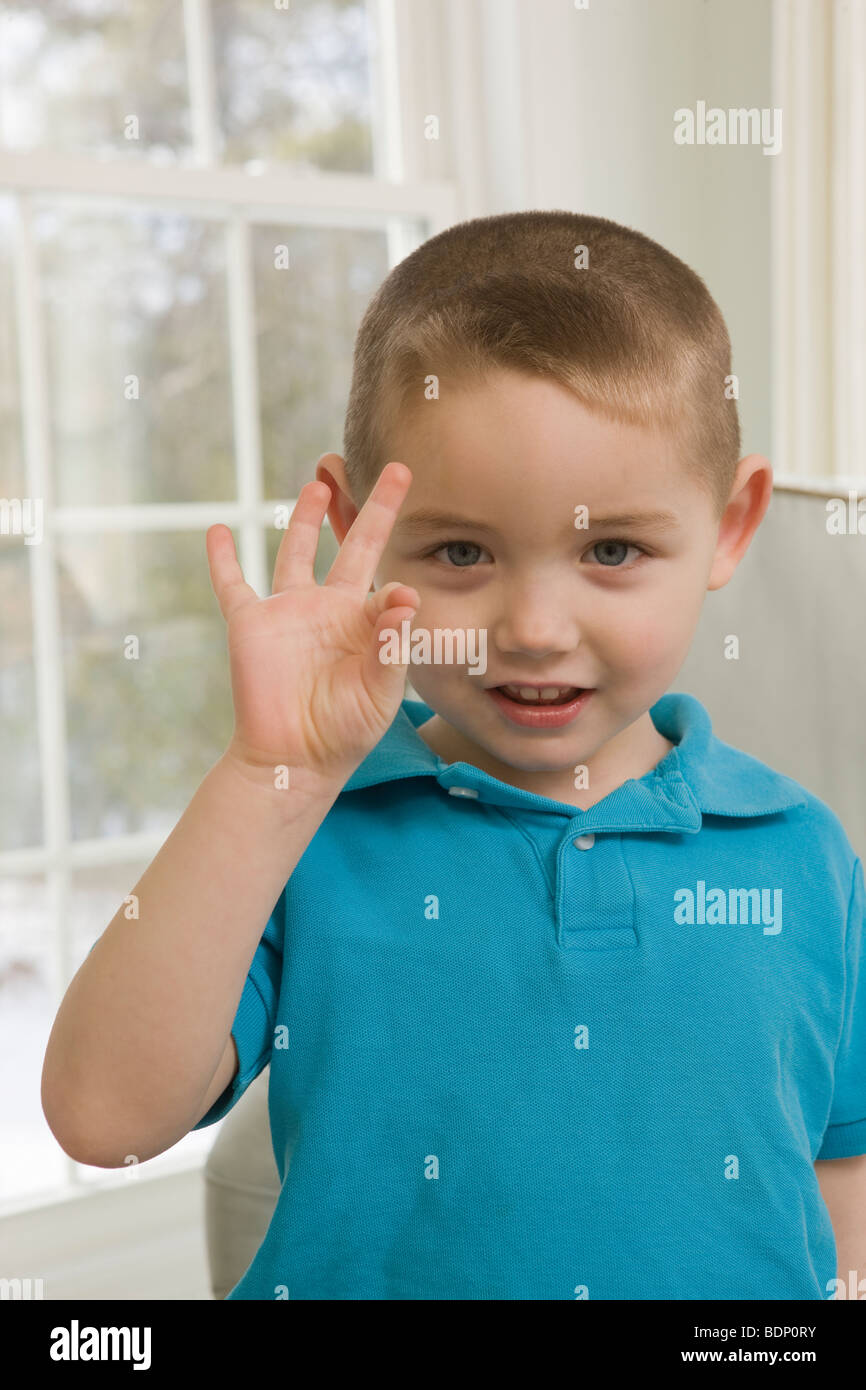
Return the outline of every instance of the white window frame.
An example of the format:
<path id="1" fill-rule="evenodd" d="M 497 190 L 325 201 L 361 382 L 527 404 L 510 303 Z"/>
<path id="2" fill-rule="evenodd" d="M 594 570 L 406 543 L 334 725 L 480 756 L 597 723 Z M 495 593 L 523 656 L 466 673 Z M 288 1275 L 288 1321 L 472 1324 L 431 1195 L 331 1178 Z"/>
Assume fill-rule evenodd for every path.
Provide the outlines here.
<path id="1" fill-rule="evenodd" d="M 819 481 L 821 474 L 861 488 L 866 477 L 866 266 L 863 259 L 866 231 L 866 6 L 850 0 L 773 0 L 773 105 L 782 109 L 786 158 L 774 159 L 772 196 L 773 354 L 774 365 L 773 454 L 786 468 L 775 476 L 780 484 Z"/>
<path id="2" fill-rule="evenodd" d="M 53 986 L 58 1005 L 73 973 L 71 930 L 67 914 L 72 872 L 80 868 L 149 862 L 164 842 L 164 835 L 149 833 L 72 841 L 70 834 L 65 703 L 56 558 L 57 537 L 67 534 L 201 529 L 221 521 L 235 528 L 243 572 L 258 593 L 268 593 L 265 528 L 273 525 L 275 503 L 294 499 L 263 499 L 250 230 L 253 225 L 299 223 L 327 227 L 383 228 L 392 267 L 414 247 L 406 228 L 418 220 L 431 236 L 458 220 L 459 181 L 443 175 L 450 157 L 444 152 L 424 161 L 437 177 L 421 177 L 412 158 L 414 132 L 446 87 L 441 60 L 448 27 L 464 25 L 457 0 L 418 9 L 410 0 L 366 0 L 380 40 L 372 77 L 374 165 L 373 175 L 319 173 L 301 176 L 266 165 L 263 173 L 214 164 L 217 141 L 209 0 L 183 0 L 193 152 L 193 164 L 170 166 L 59 155 L 47 149 L 23 153 L 0 149 L 0 195 L 12 197 L 15 214 L 13 255 L 26 495 L 44 500 L 42 544 L 28 546 L 32 589 L 34 650 L 44 836 L 41 846 L 0 853 L 0 876 L 44 876 L 53 958 Z M 226 276 L 237 496 L 235 501 L 121 506 L 54 507 L 49 402 L 39 265 L 32 223 L 34 197 L 45 194 L 93 211 L 141 208 L 223 221 L 228 228 Z M 129 1172 L 108 1170 L 104 1181 L 84 1180 L 76 1162 L 65 1155 L 65 1184 L 0 1204 L 0 1216 L 33 1210 L 126 1182 Z M 136 1177 L 164 1181 L 168 1167 L 138 1170 Z M 200 1166 L 200 1160 L 178 1161 L 176 1172 L 182 1176 Z M 470 118 L 464 99 L 460 119 Z"/>

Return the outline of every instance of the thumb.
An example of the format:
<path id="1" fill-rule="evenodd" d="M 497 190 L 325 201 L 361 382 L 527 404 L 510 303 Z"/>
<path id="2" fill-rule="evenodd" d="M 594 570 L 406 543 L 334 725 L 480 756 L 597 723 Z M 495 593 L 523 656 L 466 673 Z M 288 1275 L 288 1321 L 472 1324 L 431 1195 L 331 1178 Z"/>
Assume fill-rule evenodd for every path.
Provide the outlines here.
<path id="1" fill-rule="evenodd" d="M 366 595 L 365 602 L 366 613 L 371 622 L 375 623 L 379 616 L 392 606 L 398 603 L 402 606 L 409 606 L 416 610 L 420 607 L 420 597 L 416 589 L 398 581 L 391 581 L 379 590 L 373 590 Z"/>

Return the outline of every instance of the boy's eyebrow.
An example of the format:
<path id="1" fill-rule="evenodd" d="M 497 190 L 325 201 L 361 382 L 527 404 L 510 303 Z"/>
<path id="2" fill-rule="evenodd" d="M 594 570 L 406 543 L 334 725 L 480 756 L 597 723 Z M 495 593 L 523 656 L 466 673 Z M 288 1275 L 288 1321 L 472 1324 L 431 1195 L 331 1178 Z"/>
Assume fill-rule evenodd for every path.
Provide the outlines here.
<path id="1" fill-rule="evenodd" d="M 408 533 L 452 527 L 462 527 L 489 534 L 496 534 L 495 529 L 487 523 L 431 508 L 423 508 L 403 518 L 398 518 L 396 528 Z M 587 530 L 612 527 L 635 528 L 660 531 L 677 527 L 680 519 L 672 512 L 661 510 L 614 514 L 603 517 L 595 517 L 589 512 L 589 527 L 580 529 Z"/>
<path id="2" fill-rule="evenodd" d="M 596 527 L 602 527 L 606 528 L 616 526 L 627 528 L 638 527 L 645 529 L 664 530 L 673 528 L 679 525 L 680 518 L 674 513 L 663 510 L 651 510 L 640 513 L 628 513 L 614 514 L 599 518 L 594 518 L 590 509 L 589 516 L 589 529 Z"/>
<path id="3" fill-rule="evenodd" d="M 430 508 L 423 508 L 405 517 L 398 517 L 396 524 L 397 528 L 410 532 L 457 526 L 485 532 L 489 534 L 495 534 L 495 529 L 486 523 L 475 521 L 455 513 L 444 512 Z"/>

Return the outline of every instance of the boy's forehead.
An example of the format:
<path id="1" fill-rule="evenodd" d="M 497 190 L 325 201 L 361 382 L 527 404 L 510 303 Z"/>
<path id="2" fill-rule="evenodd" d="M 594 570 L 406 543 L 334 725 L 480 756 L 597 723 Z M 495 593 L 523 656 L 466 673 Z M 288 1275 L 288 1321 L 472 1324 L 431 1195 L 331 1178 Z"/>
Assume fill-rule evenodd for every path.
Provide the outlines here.
<path id="1" fill-rule="evenodd" d="M 404 531 L 415 531 L 439 524 L 456 524 L 466 520 L 493 530 L 497 516 L 515 513 L 561 515 L 564 509 L 570 514 L 578 507 L 588 508 L 593 524 L 648 525 L 659 529 L 677 524 L 693 507 L 692 492 L 701 492 L 696 479 L 690 479 L 677 458 L 664 454 L 608 458 L 546 457 L 542 448 L 529 455 L 482 456 L 466 447 L 455 453 L 442 449 L 388 454 L 407 463 L 414 475 L 398 521 Z"/>
<path id="2" fill-rule="evenodd" d="M 548 508 L 559 517 L 564 508 L 588 507 L 593 517 L 626 520 L 640 515 L 650 524 L 672 523 L 700 505 L 700 484 L 683 465 L 680 440 L 669 430 L 615 421 L 587 409 L 559 384 L 501 373 L 488 382 L 449 391 L 447 385 L 439 399 L 418 404 L 399 419 L 386 456 L 406 462 L 414 476 L 399 519 L 403 532 L 465 519 L 481 530 L 484 519 L 492 524 L 517 508 L 536 515 Z M 668 513 L 663 518 L 648 513 Z"/>
<path id="3" fill-rule="evenodd" d="M 531 475 L 549 482 L 607 483 L 612 494 L 639 485 L 641 473 L 646 483 L 666 480 L 674 486 L 681 476 L 681 441 L 674 430 L 618 420 L 587 408 L 563 387 L 545 379 L 529 380 L 511 373 L 497 375 L 492 382 L 451 391 L 446 386 L 438 398 L 419 403 L 401 412 L 388 431 L 388 457 L 401 459 L 433 486 L 455 487 L 480 475 L 486 484 L 494 471 L 506 483 L 512 473 L 515 485 Z"/>
<path id="4" fill-rule="evenodd" d="M 576 437 L 603 445 L 622 439 L 641 443 L 646 447 L 663 445 L 669 434 L 661 428 L 630 421 L 584 403 L 573 391 L 551 378 L 499 370 L 478 381 L 437 377 L 437 393 L 400 408 L 390 423 L 400 436 L 450 440 L 455 434 L 498 437 L 515 435 L 570 440 Z"/>

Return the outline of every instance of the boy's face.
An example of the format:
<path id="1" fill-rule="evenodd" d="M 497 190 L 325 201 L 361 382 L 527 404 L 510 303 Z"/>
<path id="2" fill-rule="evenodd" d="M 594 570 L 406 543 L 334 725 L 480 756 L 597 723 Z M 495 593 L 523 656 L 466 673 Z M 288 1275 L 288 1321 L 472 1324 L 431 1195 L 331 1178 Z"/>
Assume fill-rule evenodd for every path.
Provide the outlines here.
<path id="1" fill-rule="evenodd" d="M 674 441 L 647 430 L 613 423 L 587 410 L 555 382 L 499 371 L 482 387 L 442 391 L 399 425 L 388 455 L 408 465 L 413 479 L 376 574 L 377 588 L 396 579 L 416 588 L 422 600 L 412 628 L 485 630 L 487 670 L 471 675 L 469 664 L 409 665 L 410 683 L 437 715 L 418 732 L 447 761 L 466 760 L 504 781 L 537 793 L 587 807 L 625 780 L 648 772 L 670 748 L 646 712 L 670 687 L 688 652 L 706 591 L 726 583 L 766 511 L 773 478 L 767 461 L 756 454 L 741 461 L 724 518 L 716 519 L 710 497 L 677 459 Z M 572 686 L 593 691 L 574 717 L 556 728 L 514 723 L 489 690 L 504 685 Z M 321 459 L 316 475 L 338 488 L 328 514 L 340 543 L 357 512 L 349 496 L 341 458 L 331 453 Z M 603 522 L 606 517 L 664 512 L 667 522 Z M 589 791 L 574 791 L 574 768 L 589 768 Z M 425 512 L 448 512 L 462 521 L 440 524 L 422 519 Z M 588 528 L 575 529 L 577 507 L 588 510 Z"/>

